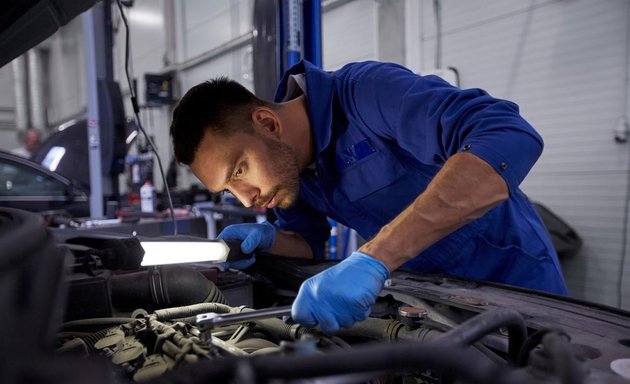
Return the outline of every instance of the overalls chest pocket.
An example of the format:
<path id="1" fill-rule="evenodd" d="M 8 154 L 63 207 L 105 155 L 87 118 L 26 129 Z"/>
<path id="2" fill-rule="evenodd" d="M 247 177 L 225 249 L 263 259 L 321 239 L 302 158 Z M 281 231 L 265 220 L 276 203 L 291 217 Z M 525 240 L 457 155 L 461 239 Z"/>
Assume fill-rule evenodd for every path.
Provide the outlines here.
<path id="1" fill-rule="evenodd" d="M 396 158 L 392 155 L 390 151 L 384 148 L 375 148 L 366 140 L 355 145 L 357 154 L 353 159 L 351 155 L 345 157 L 337 155 L 337 167 L 340 171 L 339 189 L 347 197 L 350 202 L 356 202 L 380 191 L 386 192 L 385 188 L 389 186 L 399 179 L 405 174 L 405 170 Z"/>

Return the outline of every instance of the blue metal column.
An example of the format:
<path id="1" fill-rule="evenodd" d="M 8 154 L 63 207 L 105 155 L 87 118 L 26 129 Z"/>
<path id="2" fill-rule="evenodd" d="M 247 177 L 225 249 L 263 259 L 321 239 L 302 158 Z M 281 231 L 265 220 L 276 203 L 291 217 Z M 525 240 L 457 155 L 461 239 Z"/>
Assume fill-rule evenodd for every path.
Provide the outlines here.
<path id="1" fill-rule="evenodd" d="M 291 67 L 299 62 L 301 58 L 301 49 L 302 45 L 301 36 L 302 27 L 301 18 L 301 5 L 299 0 L 285 0 L 286 24 L 286 66 L 285 70 Z"/>
<path id="2" fill-rule="evenodd" d="M 321 35 L 322 31 L 321 24 L 322 13 L 321 12 L 321 0 L 304 0 L 303 5 L 303 20 L 304 42 L 304 58 L 315 65 L 321 68 L 323 66 L 322 55 L 322 39 Z"/>

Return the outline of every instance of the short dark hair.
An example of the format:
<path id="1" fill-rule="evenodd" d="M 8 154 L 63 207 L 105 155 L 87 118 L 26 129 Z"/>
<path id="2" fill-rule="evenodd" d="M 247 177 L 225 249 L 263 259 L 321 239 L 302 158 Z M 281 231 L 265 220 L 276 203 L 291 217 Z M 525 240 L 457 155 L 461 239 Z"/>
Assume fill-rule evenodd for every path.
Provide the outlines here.
<path id="1" fill-rule="evenodd" d="M 197 150 L 205 132 L 209 130 L 217 134 L 227 136 L 240 132 L 253 132 L 251 121 L 251 113 L 257 106 L 265 106 L 272 107 L 274 103 L 269 103 L 260 99 L 239 83 L 226 77 L 219 77 L 194 86 L 183 96 L 174 110 L 170 131 L 173 143 L 175 157 L 178 162 L 189 165 L 193 162 Z"/>

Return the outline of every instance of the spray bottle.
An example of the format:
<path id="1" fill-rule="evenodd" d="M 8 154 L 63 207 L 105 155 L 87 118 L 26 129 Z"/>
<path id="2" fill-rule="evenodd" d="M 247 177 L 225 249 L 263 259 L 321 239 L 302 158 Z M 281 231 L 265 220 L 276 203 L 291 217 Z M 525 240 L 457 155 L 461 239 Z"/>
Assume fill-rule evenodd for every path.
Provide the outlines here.
<path id="1" fill-rule="evenodd" d="M 154 213 L 156 206 L 156 194 L 155 189 L 150 180 L 146 179 L 143 185 L 140 189 L 141 207 L 141 213 Z"/>

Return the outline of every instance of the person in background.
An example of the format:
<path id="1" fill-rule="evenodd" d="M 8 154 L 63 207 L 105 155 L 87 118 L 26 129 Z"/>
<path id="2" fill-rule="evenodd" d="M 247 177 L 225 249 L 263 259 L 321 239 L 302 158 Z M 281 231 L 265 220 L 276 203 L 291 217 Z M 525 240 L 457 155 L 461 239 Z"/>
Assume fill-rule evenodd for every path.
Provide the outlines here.
<path id="1" fill-rule="evenodd" d="M 238 224 L 225 228 L 219 238 L 242 240 L 243 252 L 264 251 L 280 255 L 322 258 L 330 231 L 327 216 L 355 230 L 368 241 L 343 261 L 304 281 L 292 306 L 292 319 L 308 326 L 318 325 L 327 333 L 365 319 L 391 271 L 401 267 L 419 271 L 504 283 L 564 295 L 568 294 L 557 256 L 541 219 L 519 186 L 544 149 L 541 137 L 520 115 L 517 104 L 498 99 L 479 89 L 460 89 L 435 76 L 421 76 L 397 64 L 376 62 L 352 63 L 329 73 L 304 60 L 288 70 L 281 81 L 274 102 L 262 101 L 241 85 L 226 78 L 213 79 L 191 88 L 175 108 L 170 129 L 177 161 L 186 164 L 212 192 L 230 191 L 246 206 L 266 207 L 275 211 L 277 219 L 274 223 Z"/>
<path id="2" fill-rule="evenodd" d="M 19 138 L 23 146 L 11 150 L 11 153 L 27 158 L 31 158 L 35 151 L 38 149 L 42 142 L 42 134 L 38 129 L 34 128 L 29 128 L 19 134 Z"/>

